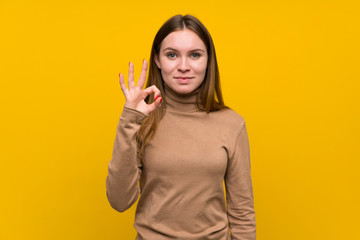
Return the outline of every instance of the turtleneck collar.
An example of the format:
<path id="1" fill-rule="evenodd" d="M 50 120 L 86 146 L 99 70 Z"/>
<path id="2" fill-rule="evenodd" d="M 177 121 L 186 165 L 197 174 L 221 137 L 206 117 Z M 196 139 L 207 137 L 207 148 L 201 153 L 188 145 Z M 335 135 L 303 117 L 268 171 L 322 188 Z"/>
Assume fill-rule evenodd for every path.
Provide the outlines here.
<path id="1" fill-rule="evenodd" d="M 165 84 L 164 83 L 165 88 L 165 92 L 166 106 L 167 110 L 181 112 L 190 112 L 201 111 L 198 107 L 196 102 L 198 94 L 199 94 L 200 90 L 200 88 L 197 89 L 190 93 L 186 94 L 180 94 L 176 92 Z"/>

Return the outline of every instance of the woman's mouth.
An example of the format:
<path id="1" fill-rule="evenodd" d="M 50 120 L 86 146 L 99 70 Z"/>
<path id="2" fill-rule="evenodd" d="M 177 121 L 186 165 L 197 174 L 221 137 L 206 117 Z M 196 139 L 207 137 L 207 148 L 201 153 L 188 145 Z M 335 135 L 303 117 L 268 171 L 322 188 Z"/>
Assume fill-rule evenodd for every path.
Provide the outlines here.
<path id="1" fill-rule="evenodd" d="M 181 77 L 173 77 L 180 83 L 187 83 L 193 78 L 195 77 L 183 77 L 179 76 Z"/>

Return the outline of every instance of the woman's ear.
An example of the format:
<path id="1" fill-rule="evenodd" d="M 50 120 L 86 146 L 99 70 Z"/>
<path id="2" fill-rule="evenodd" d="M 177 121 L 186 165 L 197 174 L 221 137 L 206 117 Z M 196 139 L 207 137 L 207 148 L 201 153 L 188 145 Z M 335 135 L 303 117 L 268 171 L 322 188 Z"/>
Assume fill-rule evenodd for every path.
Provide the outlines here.
<path id="1" fill-rule="evenodd" d="M 154 55 L 154 60 L 158 68 L 161 69 L 159 60 L 157 54 Z"/>

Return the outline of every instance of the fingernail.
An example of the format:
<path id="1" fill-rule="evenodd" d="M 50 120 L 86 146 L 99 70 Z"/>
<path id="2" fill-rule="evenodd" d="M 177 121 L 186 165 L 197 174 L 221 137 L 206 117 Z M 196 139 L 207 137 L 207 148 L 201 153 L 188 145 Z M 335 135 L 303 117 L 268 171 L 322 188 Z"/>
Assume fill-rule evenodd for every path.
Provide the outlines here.
<path id="1" fill-rule="evenodd" d="M 162 98 L 160 98 L 160 104 L 162 102 Z"/>
<path id="2" fill-rule="evenodd" d="M 145 63 L 145 59 L 143 59 L 143 65 Z"/>
<path id="3" fill-rule="evenodd" d="M 119 77 L 121 77 L 121 73 L 119 73 Z"/>
<path id="4" fill-rule="evenodd" d="M 156 101 L 159 96 L 155 96 L 154 100 L 155 99 Z"/>
<path id="5" fill-rule="evenodd" d="M 129 67 L 131 63 L 132 62 L 129 62 Z"/>

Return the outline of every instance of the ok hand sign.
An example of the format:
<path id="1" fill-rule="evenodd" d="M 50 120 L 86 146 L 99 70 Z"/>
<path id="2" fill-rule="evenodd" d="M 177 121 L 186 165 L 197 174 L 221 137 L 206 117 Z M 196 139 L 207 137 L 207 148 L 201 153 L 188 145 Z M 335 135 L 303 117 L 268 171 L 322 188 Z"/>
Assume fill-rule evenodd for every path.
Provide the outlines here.
<path id="1" fill-rule="evenodd" d="M 127 88 L 124 80 L 124 76 L 120 73 L 119 75 L 120 79 L 120 84 L 121 88 L 126 100 L 125 105 L 127 107 L 135 109 L 142 112 L 147 115 L 154 110 L 159 107 L 162 100 L 160 96 L 161 92 L 155 85 L 153 85 L 145 89 L 143 87 L 145 83 L 147 70 L 147 63 L 145 59 L 144 59 L 140 76 L 137 85 L 135 85 L 134 78 L 134 68 L 133 63 L 129 62 L 129 68 L 128 85 L 129 89 Z M 154 93 L 155 99 L 154 103 L 148 104 L 144 101 L 149 94 Z"/>

